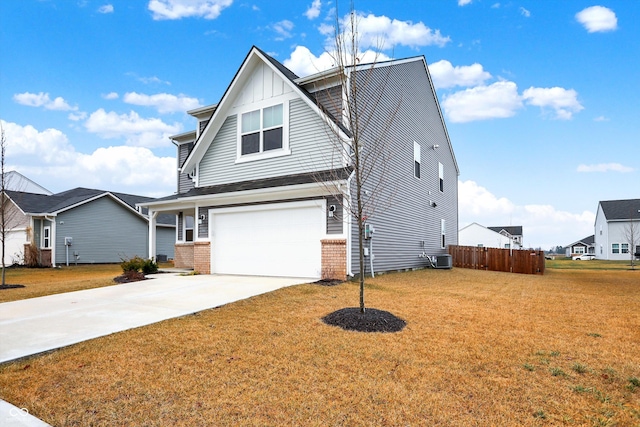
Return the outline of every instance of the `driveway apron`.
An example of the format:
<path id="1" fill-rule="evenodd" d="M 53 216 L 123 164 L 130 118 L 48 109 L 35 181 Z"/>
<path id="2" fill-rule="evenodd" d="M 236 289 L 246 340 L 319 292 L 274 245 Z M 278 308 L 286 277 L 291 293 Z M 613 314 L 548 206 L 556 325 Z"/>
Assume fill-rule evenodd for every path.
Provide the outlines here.
<path id="1" fill-rule="evenodd" d="M 87 340 L 212 308 L 295 284 L 307 283 L 313 280 L 308 278 L 289 278 L 207 275 L 180 276 L 176 273 L 151 275 L 149 280 L 88 290 L 60 294 L 0 304 L 0 363 L 52 350 Z"/>

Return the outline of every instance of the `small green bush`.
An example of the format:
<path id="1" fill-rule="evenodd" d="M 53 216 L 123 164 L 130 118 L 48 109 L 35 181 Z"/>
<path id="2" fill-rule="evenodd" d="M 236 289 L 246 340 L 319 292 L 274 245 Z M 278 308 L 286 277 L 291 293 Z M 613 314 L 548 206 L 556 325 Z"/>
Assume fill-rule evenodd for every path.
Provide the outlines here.
<path id="1" fill-rule="evenodd" d="M 144 259 L 138 256 L 134 256 L 133 258 L 126 259 L 122 259 L 121 266 L 124 273 L 131 271 L 140 272 L 144 274 L 152 274 L 158 272 L 158 265 L 151 259 Z"/>

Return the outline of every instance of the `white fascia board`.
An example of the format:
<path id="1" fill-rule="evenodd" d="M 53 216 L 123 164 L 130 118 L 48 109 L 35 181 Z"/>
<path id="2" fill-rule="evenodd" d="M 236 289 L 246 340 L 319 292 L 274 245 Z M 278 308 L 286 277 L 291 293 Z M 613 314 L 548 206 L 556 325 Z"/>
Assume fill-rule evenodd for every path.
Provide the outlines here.
<path id="1" fill-rule="evenodd" d="M 174 211 L 182 209 L 193 208 L 196 206 L 207 206 L 261 202 L 331 195 L 341 191 L 341 188 L 346 184 L 346 180 L 323 183 L 324 184 L 312 183 L 295 185 L 283 187 L 275 187 L 227 193 L 212 194 L 182 198 L 172 201 L 153 202 L 144 204 L 144 206 L 157 211 Z"/>
<path id="2" fill-rule="evenodd" d="M 351 140 L 336 124 L 331 122 L 317 105 L 308 98 L 301 90 L 297 84 L 292 84 L 291 80 L 286 76 L 266 58 L 254 47 L 250 52 L 247 58 L 243 63 L 223 97 L 206 127 L 202 132 L 190 154 L 185 161 L 181 170 L 191 170 L 195 168 L 209 147 L 201 143 L 206 140 L 212 141 L 214 136 L 219 130 L 226 119 L 231 106 L 231 101 L 237 96 L 237 92 L 244 86 L 250 74 L 249 70 L 259 61 L 265 64 L 285 82 L 290 85 L 296 94 L 310 107 L 338 134 L 346 141 Z"/>
<path id="3" fill-rule="evenodd" d="M 204 115 L 208 114 L 213 113 L 216 108 L 217 108 L 219 104 L 215 103 L 217 104 L 213 104 L 186 111 L 186 113 L 192 116 L 197 118 Z"/>
<path id="4" fill-rule="evenodd" d="M 175 135 L 169 137 L 169 138 L 175 145 L 175 142 L 181 142 L 179 143 L 189 142 L 189 140 L 195 140 L 196 134 L 196 130 L 192 130 L 190 131 Z"/>

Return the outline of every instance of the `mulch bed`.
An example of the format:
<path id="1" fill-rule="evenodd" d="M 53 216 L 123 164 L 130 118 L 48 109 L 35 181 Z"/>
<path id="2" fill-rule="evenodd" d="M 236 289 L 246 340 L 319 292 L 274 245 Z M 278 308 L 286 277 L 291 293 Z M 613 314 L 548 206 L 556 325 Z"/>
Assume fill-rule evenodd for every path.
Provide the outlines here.
<path id="1" fill-rule="evenodd" d="M 123 274 L 114 278 L 113 280 L 117 283 L 128 283 L 140 281 L 142 280 L 146 280 L 146 278 L 144 274 L 139 272 L 133 271 L 128 271 Z"/>
<path id="2" fill-rule="evenodd" d="M 336 279 L 322 279 L 312 283 L 322 286 L 335 286 L 344 283 L 344 281 Z"/>
<path id="3" fill-rule="evenodd" d="M 362 332 L 400 332 L 406 325 L 406 321 L 386 311 L 371 308 L 367 308 L 364 313 L 360 313 L 360 308 L 354 307 L 348 307 L 333 312 L 322 318 L 323 322 L 329 325 L 336 326 L 346 330 Z"/>
<path id="4" fill-rule="evenodd" d="M 0 285 L 0 290 L 10 289 L 23 288 L 25 287 L 25 285 L 13 284 L 7 284 L 3 285 Z"/>

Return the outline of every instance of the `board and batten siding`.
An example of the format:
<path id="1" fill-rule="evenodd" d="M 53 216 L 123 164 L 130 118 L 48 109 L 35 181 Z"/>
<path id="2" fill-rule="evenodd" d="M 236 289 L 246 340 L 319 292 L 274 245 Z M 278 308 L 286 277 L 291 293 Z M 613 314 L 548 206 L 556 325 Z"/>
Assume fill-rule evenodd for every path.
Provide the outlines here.
<path id="1" fill-rule="evenodd" d="M 374 97 L 381 93 L 380 103 L 373 112 L 375 125 L 366 131 L 378 135 L 385 132 L 384 127 L 389 126 L 386 138 L 392 146 L 386 176 L 381 177 L 385 183 L 382 187 L 382 199 L 390 198 L 388 206 L 371 215 L 369 222 L 376 228 L 373 239 L 374 271 L 385 271 L 426 267 L 426 261 L 418 255 L 424 252 L 428 255 L 446 254 L 446 249 L 441 249 L 441 220 L 445 219 L 446 231 L 446 245 L 457 244 L 458 216 L 458 174 L 434 96 L 422 61 L 414 61 L 373 69 L 370 84 L 362 83 L 359 88 L 361 96 Z M 357 221 L 353 221 L 352 232 L 352 273 L 357 274 L 359 270 L 358 235 Z M 414 141 L 420 145 L 421 178 L 414 178 Z M 438 163 L 444 164 L 444 191 L 440 192 Z M 388 124 L 390 112 L 398 108 L 394 122 Z M 365 257 L 366 273 L 370 273 L 369 258 Z M 370 182 L 364 186 L 364 190 L 371 190 L 374 183 Z M 366 71 L 362 71 L 356 78 L 364 80 Z M 431 202 L 435 202 L 437 207 L 432 207 Z"/>
<path id="2" fill-rule="evenodd" d="M 63 212 L 57 216 L 56 243 L 56 264 L 66 264 L 66 249 L 64 245 L 64 237 L 73 237 L 73 242 L 69 250 L 69 263 L 75 263 L 73 253 L 78 252 L 80 258 L 77 263 L 115 263 L 120 262 L 122 258 L 128 258 L 137 255 L 143 258 L 148 257 L 148 222 L 109 197 L 105 196 Z"/>
<path id="3" fill-rule="evenodd" d="M 236 163 L 238 138 L 237 123 L 238 119 L 237 115 L 232 115 L 227 118 L 200 161 L 198 182 L 200 187 L 289 175 L 329 169 L 339 166 L 332 159 L 332 151 L 335 147 L 328 136 L 327 126 L 323 119 L 302 100 L 298 98 L 289 101 L 289 147 L 292 154 L 279 157 L 261 159 L 242 163 Z"/>

